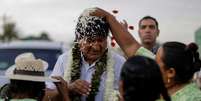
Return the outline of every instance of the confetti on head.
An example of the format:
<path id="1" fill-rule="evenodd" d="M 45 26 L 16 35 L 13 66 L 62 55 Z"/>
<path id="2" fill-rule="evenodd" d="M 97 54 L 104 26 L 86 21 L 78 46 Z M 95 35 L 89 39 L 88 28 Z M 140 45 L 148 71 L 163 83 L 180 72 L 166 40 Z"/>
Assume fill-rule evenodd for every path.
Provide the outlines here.
<path id="1" fill-rule="evenodd" d="M 79 41 L 80 39 L 87 38 L 92 38 L 92 39 L 96 37 L 104 37 L 104 38 L 108 36 L 109 30 L 109 24 L 107 23 L 105 18 L 102 18 L 94 16 L 90 16 L 89 13 L 89 12 L 93 12 L 93 10 L 89 9 L 91 10 L 85 10 L 78 19 L 78 21 L 75 29 L 76 41 Z"/>

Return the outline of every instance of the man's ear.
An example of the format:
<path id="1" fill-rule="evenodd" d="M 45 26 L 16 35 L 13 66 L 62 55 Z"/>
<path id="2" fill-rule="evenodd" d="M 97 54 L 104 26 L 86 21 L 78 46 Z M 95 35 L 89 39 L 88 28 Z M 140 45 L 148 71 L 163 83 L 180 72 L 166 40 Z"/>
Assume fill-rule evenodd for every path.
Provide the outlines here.
<path id="1" fill-rule="evenodd" d="M 159 28 L 157 32 L 157 38 L 159 36 L 160 32 Z"/>

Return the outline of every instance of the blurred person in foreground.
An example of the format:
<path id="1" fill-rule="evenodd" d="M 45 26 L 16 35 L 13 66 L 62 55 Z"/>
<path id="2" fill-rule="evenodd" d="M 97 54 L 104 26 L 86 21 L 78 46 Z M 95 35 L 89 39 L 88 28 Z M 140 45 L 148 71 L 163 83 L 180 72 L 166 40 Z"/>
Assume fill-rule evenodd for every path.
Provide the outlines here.
<path id="1" fill-rule="evenodd" d="M 39 59 L 35 59 L 34 55 L 31 53 L 24 53 L 19 55 L 18 55 L 15 60 L 15 64 L 7 69 L 6 73 L 4 74 L 10 79 L 10 83 L 6 86 L 3 86 L 6 88 L 2 88 L 1 93 L 2 100 L 9 101 L 42 101 L 45 94 L 45 81 L 49 81 L 54 82 L 57 86 L 58 90 L 62 96 L 62 100 L 65 101 L 70 101 L 68 97 L 68 89 L 65 89 L 65 92 L 63 88 L 67 88 L 67 84 L 65 83 L 61 77 L 56 77 L 52 78 L 46 77 L 44 75 L 45 71 L 48 67 L 48 63 L 46 61 Z"/>
<path id="2" fill-rule="evenodd" d="M 120 91 L 122 98 L 122 100 L 120 101 L 156 101 L 156 100 L 161 98 L 161 96 L 164 100 L 165 101 L 171 101 L 166 88 L 163 81 L 161 72 L 160 71 L 159 67 L 155 61 L 146 57 L 140 56 L 135 56 L 128 58 L 128 59 L 124 64 L 122 68 L 121 75 L 120 87 Z"/>

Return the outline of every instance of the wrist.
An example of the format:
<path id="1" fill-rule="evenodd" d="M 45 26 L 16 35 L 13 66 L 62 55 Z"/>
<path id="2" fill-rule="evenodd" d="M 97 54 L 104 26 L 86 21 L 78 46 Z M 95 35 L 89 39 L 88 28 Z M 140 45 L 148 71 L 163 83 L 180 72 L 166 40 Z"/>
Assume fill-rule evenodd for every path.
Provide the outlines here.
<path id="1" fill-rule="evenodd" d="M 109 22 L 116 19 L 114 16 L 108 13 L 106 16 L 106 20 Z"/>
<path id="2" fill-rule="evenodd" d="M 72 84 L 69 84 L 68 87 L 68 91 L 70 92 L 74 92 L 74 88 Z"/>

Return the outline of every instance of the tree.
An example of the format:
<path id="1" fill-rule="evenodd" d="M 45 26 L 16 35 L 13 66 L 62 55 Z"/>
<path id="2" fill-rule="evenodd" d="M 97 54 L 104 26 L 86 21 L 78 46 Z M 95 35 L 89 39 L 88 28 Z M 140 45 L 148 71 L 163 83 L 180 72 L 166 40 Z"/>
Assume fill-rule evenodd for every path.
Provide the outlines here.
<path id="1" fill-rule="evenodd" d="M 51 40 L 49 36 L 48 32 L 42 31 L 44 32 L 41 32 L 39 39 L 42 40 L 46 40 L 51 41 Z"/>
<path id="2" fill-rule="evenodd" d="M 15 22 L 10 21 L 7 17 L 7 16 L 4 15 L 3 18 L 3 29 L 2 27 L 3 31 L 1 38 L 3 42 L 9 42 L 13 40 L 17 40 L 19 38 L 18 33 L 17 29 L 16 31 L 16 26 Z"/>

